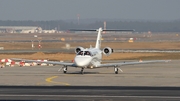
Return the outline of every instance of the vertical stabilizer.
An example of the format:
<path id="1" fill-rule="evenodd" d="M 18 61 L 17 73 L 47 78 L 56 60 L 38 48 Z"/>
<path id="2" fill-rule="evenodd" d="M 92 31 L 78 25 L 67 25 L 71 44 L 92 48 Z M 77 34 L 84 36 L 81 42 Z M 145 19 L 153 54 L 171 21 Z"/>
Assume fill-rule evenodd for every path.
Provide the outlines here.
<path id="1" fill-rule="evenodd" d="M 96 48 L 100 49 L 101 47 L 101 36 L 102 38 L 101 33 L 103 31 L 102 28 L 100 28 L 96 31 L 98 31 L 97 40 L 96 39 L 96 44 L 95 48 Z"/>

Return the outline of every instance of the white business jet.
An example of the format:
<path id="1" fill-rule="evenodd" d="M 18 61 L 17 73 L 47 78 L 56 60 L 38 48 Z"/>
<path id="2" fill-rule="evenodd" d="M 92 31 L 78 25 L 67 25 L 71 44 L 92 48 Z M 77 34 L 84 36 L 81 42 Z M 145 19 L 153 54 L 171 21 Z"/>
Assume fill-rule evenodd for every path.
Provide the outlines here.
<path id="1" fill-rule="evenodd" d="M 114 67 L 115 74 L 118 74 L 119 69 L 122 73 L 123 72 L 120 68 L 120 66 L 128 65 L 139 64 L 151 63 L 162 62 L 167 62 L 171 60 L 159 60 L 147 61 L 131 62 L 113 63 L 101 64 L 102 57 L 102 53 L 107 56 L 109 56 L 112 52 L 113 54 L 113 49 L 109 48 L 111 47 L 106 47 L 102 50 L 100 49 L 101 45 L 101 39 L 102 37 L 101 32 L 104 31 L 134 31 L 132 30 L 104 30 L 101 28 L 100 28 L 96 30 L 70 30 L 73 31 L 97 31 L 98 33 L 95 47 L 94 48 L 90 47 L 90 48 L 77 47 L 75 50 L 76 55 L 74 59 L 74 63 L 57 62 L 53 61 L 41 62 L 42 63 L 53 64 L 60 65 L 64 65 L 57 71 L 61 71 L 62 68 L 63 70 L 64 71 L 62 72 L 67 73 L 67 67 L 72 67 L 81 68 L 81 74 L 85 73 L 83 72 L 85 68 L 91 68 L 89 69 L 95 68 L 112 67 Z M 22 60 L 26 62 L 37 62 L 36 60 L 32 60 L 18 59 L 14 58 L 11 60 Z"/>

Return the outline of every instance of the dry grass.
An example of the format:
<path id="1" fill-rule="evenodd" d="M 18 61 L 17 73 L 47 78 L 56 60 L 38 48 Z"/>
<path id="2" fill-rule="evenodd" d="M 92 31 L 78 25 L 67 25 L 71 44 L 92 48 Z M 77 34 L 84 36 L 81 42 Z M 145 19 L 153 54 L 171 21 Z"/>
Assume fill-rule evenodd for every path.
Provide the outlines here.
<path id="1" fill-rule="evenodd" d="M 136 42 L 132 43 L 124 42 L 103 42 L 102 45 L 102 47 L 104 47 L 108 46 L 114 49 L 158 49 L 162 50 L 171 49 L 179 50 L 180 49 L 180 45 L 179 42 Z M 105 60 L 128 60 L 147 59 L 180 59 L 180 53 L 113 53 L 112 55 L 108 56 L 109 57 L 103 56 L 104 61 Z M 32 54 L 0 54 L 0 58 L 16 58 L 35 59 L 43 59 L 56 60 L 60 61 L 61 60 L 65 61 L 68 60 L 70 61 L 74 59 L 75 55 L 76 54 L 57 53 L 52 54 L 48 54 L 40 52 Z M 6 51 L 6 49 L 13 50 L 22 50 L 24 49 L 31 50 L 31 42 L 27 42 L 23 43 L 22 42 L 12 43 L 2 42 L 4 43 L 0 43 L 0 46 L 5 48 Z M 49 49 L 60 49 L 65 46 L 66 43 L 64 42 L 44 42 L 43 41 L 42 46 L 44 50 Z M 88 47 L 91 45 L 93 45 L 94 47 L 95 42 L 74 43 L 72 41 L 71 43 L 70 43 L 72 47 L 80 46 L 84 47 Z M 35 46 L 38 46 L 38 43 L 34 43 Z M 36 48 L 37 50 L 37 47 Z"/>
<path id="2" fill-rule="evenodd" d="M 114 49 L 159 49 L 163 50 L 170 49 L 180 49 L 180 42 L 136 42 L 132 43 L 124 42 L 102 42 L 102 48 L 108 46 Z M 0 42 L 0 47 L 4 47 L 4 49 L 11 50 L 27 49 L 31 49 L 31 42 L 20 42 L 12 43 L 2 42 L 1 44 Z M 60 48 L 65 47 L 66 42 L 42 42 L 41 44 L 43 49 L 62 49 Z M 95 42 L 80 42 L 78 43 L 74 42 L 70 42 L 68 43 L 72 46 L 71 47 L 81 46 L 86 48 L 90 47 L 90 45 L 94 46 L 95 44 Z M 38 42 L 36 42 L 34 43 L 35 49 L 38 49 Z"/>

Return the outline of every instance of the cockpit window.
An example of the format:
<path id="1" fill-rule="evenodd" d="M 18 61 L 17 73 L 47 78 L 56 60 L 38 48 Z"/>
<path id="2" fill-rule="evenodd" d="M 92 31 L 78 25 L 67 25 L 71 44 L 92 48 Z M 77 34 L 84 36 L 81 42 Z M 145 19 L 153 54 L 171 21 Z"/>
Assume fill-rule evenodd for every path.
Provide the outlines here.
<path id="1" fill-rule="evenodd" d="M 83 51 L 81 51 L 76 55 L 83 55 Z"/>
<path id="2" fill-rule="evenodd" d="M 91 56 L 91 53 L 89 51 L 85 51 L 84 55 L 88 55 Z"/>
<path id="3" fill-rule="evenodd" d="M 76 55 L 87 56 L 91 56 L 91 53 L 88 51 L 81 51 Z"/>

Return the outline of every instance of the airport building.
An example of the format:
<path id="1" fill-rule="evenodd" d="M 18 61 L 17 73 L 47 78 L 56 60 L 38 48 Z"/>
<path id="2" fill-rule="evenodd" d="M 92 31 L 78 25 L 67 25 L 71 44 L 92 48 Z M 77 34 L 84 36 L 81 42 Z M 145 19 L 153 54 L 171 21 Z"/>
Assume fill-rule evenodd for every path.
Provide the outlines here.
<path id="1" fill-rule="evenodd" d="M 41 27 L 31 26 L 0 26 L 0 33 L 55 33 L 58 31 L 54 30 L 42 30 L 42 28 Z"/>
<path id="2" fill-rule="evenodd" d="M 0 26 L 0 32 L 3 33 L 38 33 L 42 31 L 42 28 L 41 27 L 31 26 Z"/>

